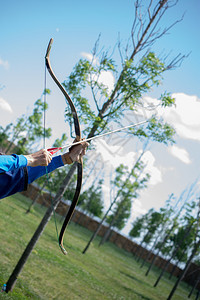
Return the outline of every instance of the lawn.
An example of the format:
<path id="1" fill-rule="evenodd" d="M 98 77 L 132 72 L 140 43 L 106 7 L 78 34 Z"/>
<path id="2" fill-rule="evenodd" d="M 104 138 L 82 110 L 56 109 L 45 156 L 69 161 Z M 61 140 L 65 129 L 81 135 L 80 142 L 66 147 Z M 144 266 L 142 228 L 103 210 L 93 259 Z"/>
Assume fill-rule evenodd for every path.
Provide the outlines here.
<path id="1" fill-rule="evenodd" d="M 156 289 L 153 285 L 158 275 L 157 270 L 153 270 L 148 277 L 143 276 L 147 267 L 141 269 L 139 264 L 135 261 L 131 253 L 128 253 L 112 244 L 108 243 L 99 248 L 98 245 L 98 238 L 93 243 L 86 254 L 81 254 L 92 233 L 84 228 L 71 223 L 65 235 L 64 244 L 68 252 L 67 256 L 63 255 L 58 245 L 55 228 L 54 218 L 52 218 L 33 251 L 20 275 L 12 292 L 8 293 L 0 293 L 0 299 L 54 299 L 58 300 L 79 299 L 87 299 L 91 300 L 100 299 L 159 299 L 157 300 L 166 299 L 172 289 L 175 279 L 169 281 L 167 276 L 164 277 Z M 2 286 L 8 279 L 23 251 L 41 220 L 45 212 L 46 208 L 37 205 L 33 211 L 29 214 L 24 214 L 27 208 L 30 200 L 19 194 L 0 201 L 0 238 L 1 242 L 0 251 L 0 286 Z M 174 299 L 186 299 L 189 292 L 188 286 L 182 282 L 173 298 Z M 61 217 L 57 216 L 57 223 L 59 228 L 61 227 L 60 218 Z M 189 299 L 195 299 L 194 296 Z"/>

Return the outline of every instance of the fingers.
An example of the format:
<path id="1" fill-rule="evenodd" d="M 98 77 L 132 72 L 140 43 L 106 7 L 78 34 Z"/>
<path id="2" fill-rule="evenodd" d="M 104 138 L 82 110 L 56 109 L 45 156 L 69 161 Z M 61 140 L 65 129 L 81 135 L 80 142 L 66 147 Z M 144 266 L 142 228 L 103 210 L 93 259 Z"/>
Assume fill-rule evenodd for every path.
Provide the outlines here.
<path id="1" fill-rule="evenodd" d="M 88 143 L 84 141 L 84 138 L 81 143 L 78 145 L 72 146 L 69 150 L 69 154 L 73 162 L 74 161 L 79 161 L 81 157 L 85 155 L 86 154 L 86 150 L 89 144 Z"/>
<path id="2" fill-rule="evenodd" d="M 52 159 L 52 154 L 46 150 L 44 149 L 42 149 L 32 154 L 26 156 L 28 162 L 27 165 L 30 166 L 34 167 L 39 166 L 48 166 Z"/>
<path id="3" fill-rule="evenodd" d="M 42 166 L 48 166 L 49 164 L 52 160 L 52 154 L 48 151 L 44 149 L 42 149 L 43 151 L 42 155 L 41 153 L 43 162 Z"/>
<path id="4" fill-rule="evenodd" d="M 82 148 L 80 154 L 82 156 L 84 156 L 86 154 L 86 150 L 89 144 L 86 142 L 85 143 L 83 139 L 83 143 L 81 143 Z"/>
<path id="5" fill-rule="evenodd" d="M 81 152 L 82 152 L 82 146 L 81 144 L 76 146 L 74 146 L 71 150 L 70 148 L 70 152 L 69 154 L 73 162 L 78 161 L 79 161 Z"/>
<path id="6" fill-rule="evenodd" d="M 36 163 L 42 166 L 48 166 L 49 162 L 50 163 L 52 159 L 52 154 L 48 151 L 45 149 L 41 149 L 41 150 L 33 154 L 35 160 L 35 164 Z"/>
<path id="7" fill-rule="evenodd" d="M 82 153 L 83 153 L 84 156 L 86 154 L 86 150 L 89 145 L 89 143 L 83 140 L 86 140 L 84 139 L 80 140 L 82 141 L 80 144 L 81 148 L 80 148 Z"/>

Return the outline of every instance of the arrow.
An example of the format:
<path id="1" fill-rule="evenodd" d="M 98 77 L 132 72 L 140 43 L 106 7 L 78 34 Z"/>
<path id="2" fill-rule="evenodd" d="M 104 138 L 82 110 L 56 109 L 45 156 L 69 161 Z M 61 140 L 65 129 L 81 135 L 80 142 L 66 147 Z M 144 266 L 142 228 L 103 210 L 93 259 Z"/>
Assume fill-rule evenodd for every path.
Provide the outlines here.
<path id="1" fill-rule="evenodd" d="M 82 143 L 83 141 L 86 142 L 100 138 L 101 138 L 108 135 L 118 132 L 122 131 L 129 128 L 138 126 L 148 122 L 148 120 L 144 121 L 143 121 L 130 125 L 120 128 L 117 129 L 112 131 L 107 132 L 103 134 L 97 135 L 99 136 L 94 136 L 77 142 L 68 144 L 61 147 L 57 147 L 49 148 L 46 150 L 49 151 L 52 155 L 59 151 L 63 149 L 68 148 L 72 146 L 74 146 Z"/>

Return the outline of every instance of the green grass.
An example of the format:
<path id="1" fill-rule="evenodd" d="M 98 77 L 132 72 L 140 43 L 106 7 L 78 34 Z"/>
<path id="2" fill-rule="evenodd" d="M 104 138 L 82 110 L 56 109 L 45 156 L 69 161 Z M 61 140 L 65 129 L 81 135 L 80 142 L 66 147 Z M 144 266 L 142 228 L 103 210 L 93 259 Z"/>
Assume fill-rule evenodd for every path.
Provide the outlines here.
<path id="1" fill-rule="evenodd" d="M 20 275 L 12 292 L 8 293 L 0 293 L 0 299 L 64 299 L 89 299 L 93 300 L 98 299 L 143 299 L 147 300 L 152 299 L 166 299 L 173 286 L 175 278 L 170 282 L 167 277 L 164 277 L 156 289 L 153 285 L 158 275 L 157 270 L 153 270 L 148 277 L 143 276 L 147 267 L 141 269 L 131 254 L 119 249 L 115 245 L 108 243 L 102 247 L 98 247 L 98 238 L 94 242 L 89 249 L 87 253 L 83 255 L 82 252 L 91 235 L 91 232 L 73 223 L 69 226 L 65 236 L 64 244 L 68 252 L 67 256 L 63 255 L 58 245 L 56 236 L 54 220 L 52 218 L 33 251 Z M 1 242 L 0 249 L 0 287 L 7 281 L 22 253 L 33 234 L 45 212 L 45 208 L 38 205 L 30 214 L 26 215 L 25 212 L 29 204 L 28 199 L 19 194 L 0 201 L 0 238 Z M 181 283 L 173 299 L 186 299 L 189 291 L 185 283 Z M 59 229 L 61 225 L 59 215 L 57 219 Z"/>

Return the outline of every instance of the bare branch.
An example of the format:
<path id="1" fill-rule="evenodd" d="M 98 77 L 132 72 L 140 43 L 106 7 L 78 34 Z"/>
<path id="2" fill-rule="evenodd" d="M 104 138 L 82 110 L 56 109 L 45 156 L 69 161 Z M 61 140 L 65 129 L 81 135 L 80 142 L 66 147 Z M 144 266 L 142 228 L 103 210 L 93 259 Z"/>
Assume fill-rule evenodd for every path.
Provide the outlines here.
<path id="1" fill-rule="evenodd" d="M 164 29 L 161 33 L 161 31 L 157 29 L 158 24 L 162 16 L 163 16 L 167 9 L 175 5 L 179 0 L 149 0 L 149 14 L 147 9 L 146 12 L 147 17 L 145 18 L 149 20 L 146 24 L 145 19 L 141 19 L 140 15 L 141 1 L 137 0 L 135 2 L 135 16 L 132 27 L 131 34 L 132 44 L 133 46 L 131 54 L 128 57 L 129 60 L 133 60 L 136 55 L 141 51 L 150 46 L 164 33 L 166 34 L 173 25 L 169 26 L 169 29 Z M 98 116 L 101 120 L 105 114 L 111 107 L 114 101 L 116 101 L 116 96 L 120 88 L 124 75 L 124 73 L 128 67 L 125 65 L 120 73 L 114 89 L 108 99 L 103 105 Z M 173 67 L 181 63 L 184 57 L 180 55 L 170 63 L 164 71 Z M 98 127 L 98 124 L 95 123 L 93 127 L 90 132 L 89 136 L 92 136 Z M 138 32 L 140 30 L 139 39 L 137 42 Z M 155 4 L 153 8 L 153 3 Z M 142 26 L 144 28 L 141 30 Z M 173 23 L 176 24 L 177 22 Z M 128 50 L 128 44 L 127 47 Z"/>
<path id="2" fill-rule="evenodd" d="M 118 49 L 121 60 L 121 61 L 122 66 L 124 61 L 123 56 L 121 51 L 121 47 L 120 36 L 120 32 L 118 35 Z"/>
<path id="3" fill-rule="evenodd" d="M 91 81 L 91 90 L 92 94 L 96 107 L 99 113 L 100 109 L 97 102 L 96 95 L 95 95 L 93 83 Z"/>
<path id="4" fill-rule="evenodd" d="M 164 29 L 163 30 L 161 33 L 159 28 L 156 32 L 155 30 L 160 20 L 163 15 L 162 13 L 157 20 L 157 21 L 149 34 L 143 42 L 143 43 L 140 50 L 144 50 L 145 48 L 150 46 L 154 44 L 156 40 L 168 33 L 170 29 L 183 20 L 184 15 L 178 20 L 177 20 L 168 27 Z"/>
<path id="5" fill-rule="evenodd" d="M 186 55 L 183 55 L 180 53 L 174 58 L 172 60 L 165 69 L 166 70 L 171 70 L 175 68 L 180 67 L 182 63 L 185 58 L 189 57 L 189 56 L 191 52 Z"/>
<path id="6" fill-rule="evenodd" d="M 151 12 L 150 11 L 153 0 L 151 0 L 149 5 L 148 10 L 149 20 L 151 20 Z"/>

